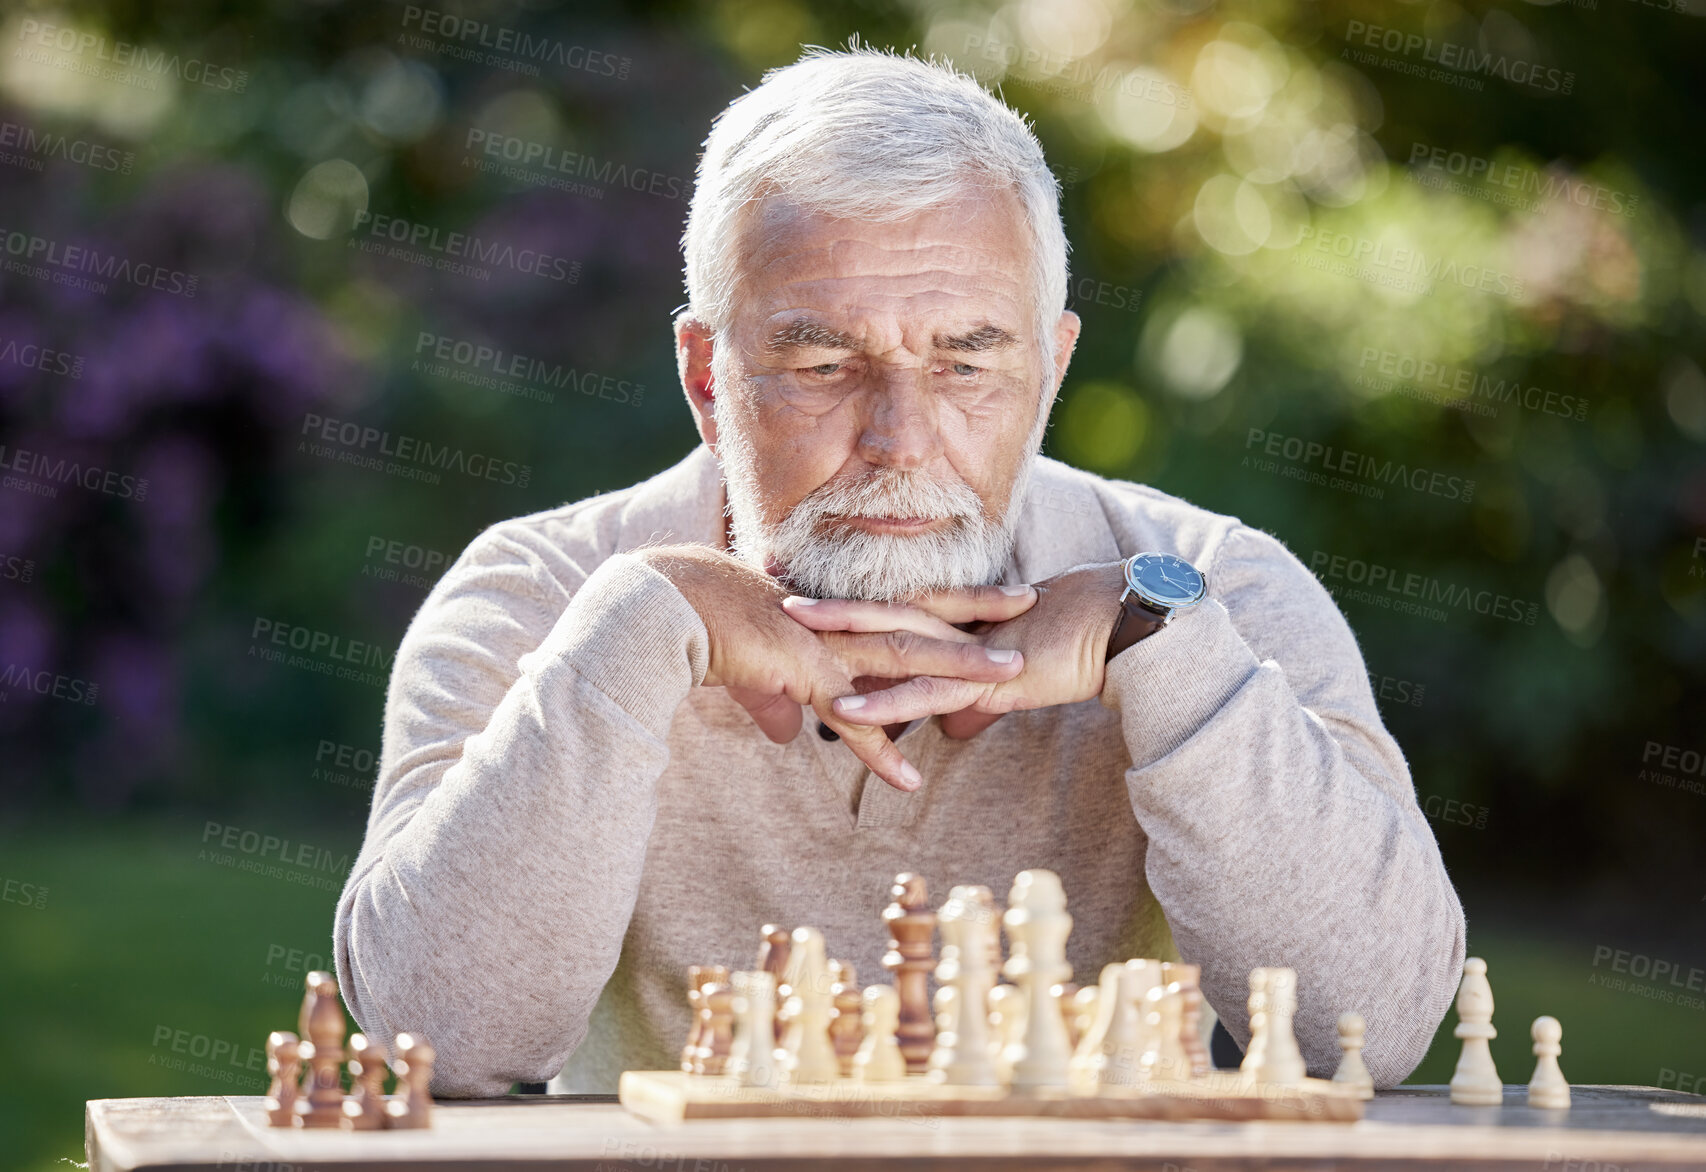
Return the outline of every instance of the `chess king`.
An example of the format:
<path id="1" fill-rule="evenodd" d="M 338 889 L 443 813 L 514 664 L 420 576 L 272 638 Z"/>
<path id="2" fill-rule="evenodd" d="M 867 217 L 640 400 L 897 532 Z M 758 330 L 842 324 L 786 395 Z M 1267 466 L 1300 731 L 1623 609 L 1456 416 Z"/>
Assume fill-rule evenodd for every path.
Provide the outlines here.
<path id="1" fill-rule="evenodd" d="M 1201 966 L 1201 990 L 1240 1046 L 1248 1043 L 1247 974 L 1262 965 L 1296 970 L 1295 1034 L 1310 1074 L 1333 1074 L 1339 1014 L 1353 1007 L 1366 1021 L 1365 1067 L 1377 1087 L 1397 1083 L 1417 1064 L 1453 998 L 1464 961 L 1464 918 L 1399 748 L 1381 722 L 1354 635 L 1317 579 L 1273 536 L 1147 486 L 1095 476 L 1038 454 L 1078 336 L 1056 183 L 1026 122 L 964 75 L 911 58 L 858 50 L 810 53 L 731 102 L 707 137 L 683 237 L 688 306 L 673 323 L 679 377 L 700 442 L 678 463 L 633 486 L 494 525 L 473 541 L 416 613 L 395 658 L 368 834 L 335 913 L 338 984 L 366 1036 L 387 1045 L 406 1027 L 433 1038 L 437 1096 L 501 1095 L 515 1081 L 552 1081 L 552 1090 L 612 1091 L 623 1069 L 674 1069 L 688 1021 L 680 977 L 691 963 L 750 968 L 759 924 L 810 925 L 861 974 L 884 974 L 882 910 L 897 872 L 918 872 L 937 894 L 968 884 L 1005 892 L 1016 871 L 1042 867 L 1060 876 L 1074 922 L 1064 961 L 1082 982 L 1124 957 L 1176 958 Z"/>

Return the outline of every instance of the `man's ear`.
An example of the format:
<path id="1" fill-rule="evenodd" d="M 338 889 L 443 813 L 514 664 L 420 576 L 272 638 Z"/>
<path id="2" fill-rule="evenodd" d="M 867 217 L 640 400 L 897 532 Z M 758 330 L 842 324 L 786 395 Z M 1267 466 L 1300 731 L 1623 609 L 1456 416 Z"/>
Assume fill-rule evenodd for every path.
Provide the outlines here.
<path id="1" fill-rule="evenodd" d="M 1065 310 L 1056 324 L 1053 341 L 1054 346 L 1055 374 L 1053 385 L 1046 391 L 1048 402 L 1042 407 L 1045 411 L 1050 409 L 1063 382 L 1081 330 L 1081 318 L 1072 310 Z"/>
<path id="2" fill-rule="evenodd" d="M 686 398 L 702 440 L 714 450 L 716 443 L 716 423 L 714 405 L 715 389 L 711 366 L 714 345 L 713 332 L 701 321 L 684 312 L 675 319 L 674 326 L 679 375 Z"/>

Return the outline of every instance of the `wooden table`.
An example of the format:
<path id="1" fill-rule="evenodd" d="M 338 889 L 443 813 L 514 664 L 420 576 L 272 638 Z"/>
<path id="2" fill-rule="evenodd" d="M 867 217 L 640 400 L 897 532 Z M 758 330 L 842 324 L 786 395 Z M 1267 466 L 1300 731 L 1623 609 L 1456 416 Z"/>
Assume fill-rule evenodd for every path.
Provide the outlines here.
<path id="1" fill-rule="evenodd" d="M 608 1096 L 528 1096 L 437 1104 L 432 1130 L 361 1133 L 291 1131 L 266 1127 L 259 1096 L 95 1100 L 87 1103 L 87 1153 L 91 1172 L 130 1172 L 134 1169 L 220 1169 L 224 1172 L 358 1172 L 378 1168 L 424 1168 L 436 1172 L 561 1169 L 600 1172 L 761 1172 L 813 1166 L 858 1172 L 907 1168 L 1000 1172 L 1056 1169 L 1203 1172 L 1259 1168 L 1524 1168 L 1558 1172 L 1633 1172 L 1638 1169 L 1706 1168 L 1706 1098 L 1642 1087 L 1577 1086 L 1569 1113 L 1540 1112 L 1526 1107 L 1524 1087 L 1511 1086 L 1503 1108 L 1453 1107 L 1442 1087 L 1408 1087 L 1378 1095 L 1359 1123 L 1254 1122 L 1234 1123 L 1015 1118 L 789 1119 L 700 1120 L 663 1128 L 632 1117 Z"/>

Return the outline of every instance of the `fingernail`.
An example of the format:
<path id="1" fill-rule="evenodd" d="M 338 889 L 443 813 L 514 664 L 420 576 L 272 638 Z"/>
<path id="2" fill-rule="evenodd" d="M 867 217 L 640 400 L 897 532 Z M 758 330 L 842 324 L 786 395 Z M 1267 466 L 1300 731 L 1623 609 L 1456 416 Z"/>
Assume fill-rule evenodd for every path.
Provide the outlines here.
<path id="1" fill-rule="evenodd" d="M 1016 649 L 992 649 L 986 648 L 985 653 L 990 660 L 997 663 L 1005 664 L 1010 663 L 1014 660 L 1018 653 Z"/>
<path id="2" fill-rule="evenodd" d="M 797 606 L 812 606 L 817 604 L 818 599 L 802 596 L 789 596 L 784 599 L 784 603 L 790 603 Z"/>
<path id="3" fill-rule="evenodd" d="M 1032 587 L 1027 584 L 1021 584 L 1019 585 L 1004 585 L 1000 587 L 1001 592 L 1006 595 L 1012 597 L 1019 597 L 1027 595 L 1031 593 Z"/>
<path id="4" fill-rule="evenodd" d="M 899 770 L 902 780 L 910 787 L 915 788 L 921 784 L 922 778 L 920 773 L 912 763 L 903 760 Z"/>
<path id="5" fill-rule="evenodd" d="M 850 695 L 835 699 L 833 706 L 840 711 L 852 711 L 863 707 L 866 703 L 866 698 L 861 695 Z"/>

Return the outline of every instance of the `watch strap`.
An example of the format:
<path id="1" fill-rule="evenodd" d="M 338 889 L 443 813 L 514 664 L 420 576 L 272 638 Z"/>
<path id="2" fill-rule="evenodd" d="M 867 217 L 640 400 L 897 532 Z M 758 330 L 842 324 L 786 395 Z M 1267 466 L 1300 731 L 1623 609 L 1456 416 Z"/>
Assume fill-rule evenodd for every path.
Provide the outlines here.
<path id="1" fill-rule="evenodd" d="M 1122 593 L 1120 613 L 1109 640 L 1106 661 L 1110 661 L 1120 653 L 1160 629 L 1166 622 L 1166 618 L 1143 604 L 1129 588 Z"/>

